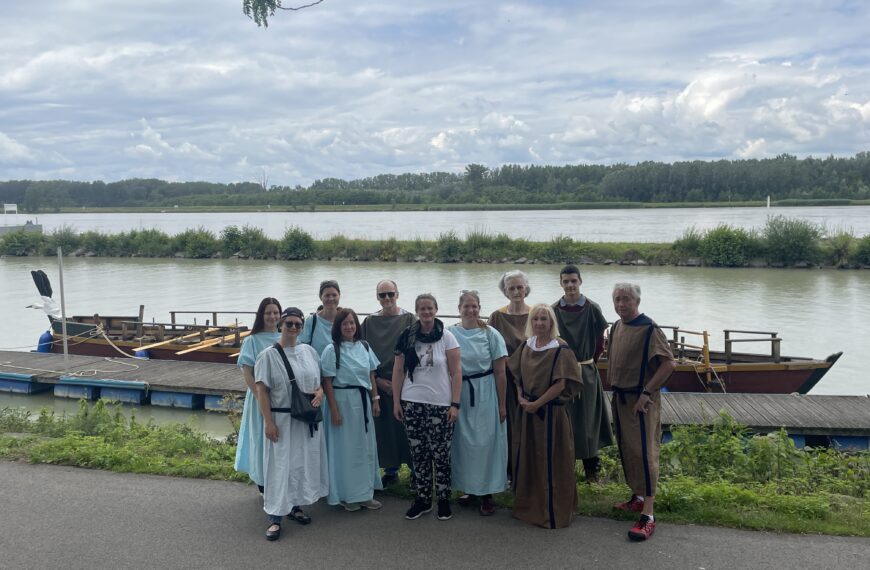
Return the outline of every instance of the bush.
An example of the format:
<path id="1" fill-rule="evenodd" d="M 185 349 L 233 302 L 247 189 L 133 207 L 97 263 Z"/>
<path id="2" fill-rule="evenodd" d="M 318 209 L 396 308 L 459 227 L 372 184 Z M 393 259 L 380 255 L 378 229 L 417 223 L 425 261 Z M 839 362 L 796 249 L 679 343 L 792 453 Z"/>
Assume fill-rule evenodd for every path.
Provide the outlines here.
<path id="1" fill-rule="evenodd" d="M 698 251 L 705 264 L 714 266 L 729 267 L 739 267 L 746 264 L 751 250 L 751 236 L 744 230 L 740 228 L 733 228 L 727 225 L 720 225 L 706 233 L 702 239 Z"/>
<path id="2" fill-rule="evenodd" d="M 200 228 L 188 230 L 174 237 L 175 250 L 183 253 L 186 257 L 193 258 L 210 258 L 219 252 L 220 244 L 213 233 L 201 227 Z"/>
<path id="3" fill-rule="evenodd" d="M 71 227 L 65 226 L 57 230 L 46 236 L 44 240 L 42 252 L 43 255 L 56 255 L 57 249 L 60 246 L 65 256 L 79 249 L 81 244 L 81 238 Z"/>
<path id="4" fill-rule="evenodd" d="M 237 252 L 243 257 L 258 259 L 274 258 L 276 251 L 276 244 L 266 236 L 263 230 L 256 227 L 244 225 L 239 233 L 238 238 L 239 243 Z"/>
<path id="5" fill-rule="evenodd" d="M 165 257 L 173 255 L 173 241 L 171 237 L 161 231 L 153 229 L 145 230 L 134 230 L 129 233 L 128 242 L 131 254 L 147 257 Z"/>
<path id="6" fill-rule="evenodd" d="M 816 262 L 819 257 L 819 240 L 822 234 L 821 228 L 817 225 L 806 220 L 789 218 L 782 216 L 773 216 L 768 218 L 763 233 L 766 251 L 769 261 L 790 265 L 800 262 Z"/>
<path id="7" fill-rule="evenodd" d="M 279 244 L 279 254 L 284 258 L 290 260 L 301 260 L 310 259 L 314 256 L 315 250 L 315 245 L 312 236 L 297 226 L 293 226 L 286 230 Z"/>
<path id="8" fill-rule="evenodd" d="M 568 236 L 560 235 L 554 237 L 548 242 L 544 246 L 542 254 L 545 258 L 552 261 L 569 263 L 575 261 L 575 244 L 574 239 Z"/>
<path id="9" fill-rule="evenodd" d="M 852 257 L 855 263 L 870 267 L 870 235 L 867 235 L 858 240 Z"/>
<path id="10" fill-rule="evenodd" d="M 463 244 L 454 231 L 452 231 L 440 234 L 436 242 L 435 255 L 436 261 L 443 263 L 452 263 L 461 261 Z"/>
<path id="11" fill-rule="evenodd" d="M 92 253 L 98 256 L 113 256 L 119 253 L 118 241 L 116 237 L 101 233 L 97 231 L 88 231 L 80 235 L 80 248 L 87 252 Z"/>
<path id="12" fill-rule="evenodd" d="M 7 233 L 0 237 L 0 254 L 5 255 L 19 256 L 34 255 L 38 254 L 43 248 L 43 234 L 35 232 L 16 231 Z"/>
<path id="13" fill-rule="evenodd" d="M 238 227 L 234 225 L 226 226 L 220 233 L 221 247 L 221 251 L 224 257 L 230 257 L 241 252 L 242 246 L 242 237 L 241 232 Z"/>
<path id="14" fill-rule="evenodd" d="M 673 248 L 677 253 L 687 257 L 692 257 L 699 256 L 702 241 L 704 237 L 704 233 L 698 230 L 694 225 L 685 229 L 681 237 L 676 240 L 673 244 Z"/>
<path id="15" fill-rule="evenodd" d="M 846 231 L 840 231 L 825 241 L 823 245 L 824 249 L 825 261 L 829 264 L 838 267 L 846 266 L 852 256 L 852 251 L 855 240 L 854 236 L 850 233 Z"/>

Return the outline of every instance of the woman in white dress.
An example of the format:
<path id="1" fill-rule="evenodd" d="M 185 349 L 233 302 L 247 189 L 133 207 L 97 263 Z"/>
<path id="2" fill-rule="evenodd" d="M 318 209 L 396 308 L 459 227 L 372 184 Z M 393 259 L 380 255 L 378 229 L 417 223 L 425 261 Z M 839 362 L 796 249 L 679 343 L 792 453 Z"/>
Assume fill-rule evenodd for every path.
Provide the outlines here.
<path id="1" fill-rule="evenodd" d="M 291 417 L 290 412 L 292 390 L 298 389 L 311 398 L 311 402 L 316 408 L 321 405 L 323 394 L 320 384 L 320 358 L 311 346 L 296 342 L 305 320 L 302 311 L 294 307 L 284 309 L 281 315 L 282 338 L 270 349 L 262 351 L 258 357 L 254 369 L 258 401 L 264 421 L 264 451 L 263 456 L 264 492 L 264 510 L 268 516 L 270 524 L 266 532 L 267 540 L 276 540 L 280 537 L 283 515 L 303 525 L 312 521 L 301 509 L 299 505 L 310 505 L 328 494 L 327 454 L 322 430 L 315 429 L 316 425 L 304 423 Z M 291 382 L 282 354 L 286 357 L 295 379 Z"/>

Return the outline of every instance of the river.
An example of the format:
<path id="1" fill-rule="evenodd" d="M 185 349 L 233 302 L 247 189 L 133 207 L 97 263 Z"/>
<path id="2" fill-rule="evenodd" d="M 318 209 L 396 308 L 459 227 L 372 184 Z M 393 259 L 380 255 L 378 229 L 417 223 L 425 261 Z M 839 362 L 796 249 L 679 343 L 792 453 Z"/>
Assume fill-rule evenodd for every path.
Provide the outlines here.
<path id="1" fill-rule="evenodd" d="M 460 289 L 479 289 L 485 314 L 506 303 L 497 287 L 497 279 L 504 270 L 520 267 L 529 273 L 532 290 L 529 302 L 550 302 L 561 296 L 556 265 L 350 263 L 222 260 L 166 260 L 115 258 L 68 258 L 64 259 L 67 314 L 137 315 L 140 302 L 145 305 L 146 318 L 166 322 L 170 310 L 253 311 L 263 296 L 275 296 L 286 305 L 297 305 L 306 312 L 315 309 L 319 281 L 335 277 L 343 287 L 342 304 L 366 313 L 378 308 L 373 291 L 378 280 L 387 276 L 399 283 L 402 306 L 412 308 L 415 294 L 430 291 L 440 300 L 442 314 L 455 314 Z M 782 354 L 822 358 L 841 350 L 845 354 L 812 392 L 819 394 L 863 394 L 870 393 L 866 367 L 861 360 L 870 327 L 870 271 L 600 266 L 583 267 L 583 292 L 600 303 L 608 320 L 617 318 L 609 301 L 612 284 L 618 281 L 635 281 L 643 287 L 641 309 L 663 325 L 678 325 L 686 329 L 710 331 L 712 348 L 722 348 L 722 328 L 777 331 L 782 338 Z M 39 335 L 47 329 L 47 320 L 42 311 L 24 308 L 39 299 L 29 273 L 30 269 L 46 269 L 59 299 L 57 263 L 55 258 L 0 258 L 0 349 L 27 350 L 35 346 Z"/>
<path id="2" fill-rule="evenodd" d="M 162 213 L 72 214 L 9 215 L 6 224 L 23 224 L 27 220 L 39 221 L 47 233 L 67 226 L 78 232 L 96 230 L 105 233 L 115 233 L 138 229 L 157 229 L 171 235 L 193 228 L 203 227 L 217 233 L 229 225 L 260 227 L 271 238 L 279 238 L 291 226 L 299 226 L 317 239 L 326 239 L 337 234 L 360 239 L 415 238 L 434 239 L 447 230 L 453 230 L 462 238 L 470 231 L 503 232 L 513 237 L 545 241 L 557 236 L 569 236 L 579 241 L 612 242 L 672 242 L 693 226 L 702 231 L 724 224 L 749 230 L 762 228 L 769 214 L 808 220 L 834 232 L 846 229 L 858 237 L 870 234 L 870 206 L 843 206 L 839 207 L 725 208 L 679 208 L 580 210 L 455 211 L 439 212 L 291 212 Z"/>

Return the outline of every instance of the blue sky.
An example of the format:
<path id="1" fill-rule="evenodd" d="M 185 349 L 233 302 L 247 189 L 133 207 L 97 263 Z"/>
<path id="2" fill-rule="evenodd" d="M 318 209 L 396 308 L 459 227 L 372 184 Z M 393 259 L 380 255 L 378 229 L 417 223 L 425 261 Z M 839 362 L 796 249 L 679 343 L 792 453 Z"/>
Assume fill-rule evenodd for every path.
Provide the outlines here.
<path id="1" fill-rule="evenodd" d="M 788 153 L 800 156 L 851 155 L 870 148 L 870 3 L 859 1 L 759 0 L 559 2 L 329 0 L 304 11 L 278 13 L 264 31 L 241 14 L 241 0 L 44 0 L 38 4 L 11 2 L 0 21 L 0 178 L 111 180 L 133 177 L 156 177 L 170 180 L 255 181 L 266 171 L 272 184 L 304 185 L 323 177 L 355 178 L 385 173 L 462 170 L 465 164 L 552 164 L 762 158 Z"/>

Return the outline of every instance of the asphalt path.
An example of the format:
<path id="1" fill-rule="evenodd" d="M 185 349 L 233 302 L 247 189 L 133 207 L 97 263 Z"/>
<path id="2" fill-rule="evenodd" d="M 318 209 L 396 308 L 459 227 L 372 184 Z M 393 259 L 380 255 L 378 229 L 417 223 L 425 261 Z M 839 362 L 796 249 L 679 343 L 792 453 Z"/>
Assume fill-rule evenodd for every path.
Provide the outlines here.
<path id="1" fill-rule="evenodd" d="M 403 519 L 408 502 L 383 496 L 384 510 L 349 513 L 322 502 L 307 509 L 315 522 L 305 527 L 285 520 L 281 540 L 269 543 L 263 538 L 267 525 L 256 488 L 236 483 L 116 473 L 75 468 L 0 461 L 0 568 L 271 568 L 598 568 L 664 569 L 867 568 L 870 561 L 870 539 L 782 534 L 660 523 L 654 537 L 646 543 L 630 543 L 626 537 L 630 522 L 580 517 L 567 529 L 551 531 L 523 524 L 501 509 L 494 517 L 482 518 L 474 510 L 455 507 L 453 520 L 439 521 L 430 514 L 412 522 Z"/>

